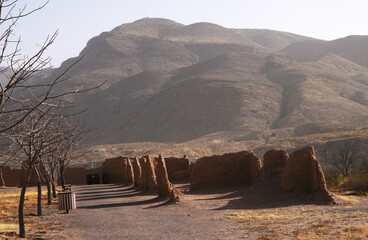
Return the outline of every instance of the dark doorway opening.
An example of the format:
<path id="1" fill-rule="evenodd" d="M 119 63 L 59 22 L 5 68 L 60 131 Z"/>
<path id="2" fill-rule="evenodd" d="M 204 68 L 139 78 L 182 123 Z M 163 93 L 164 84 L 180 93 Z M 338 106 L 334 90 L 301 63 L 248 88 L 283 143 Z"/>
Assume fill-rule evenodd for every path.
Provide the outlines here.
<path id="1" fill-rule="evenodd" d="M 100 182 L 100 178 L 99 174 L 87 174 L 86 179 L 87 177 L 86 181 L 87 179 L 87 184 L 99 184 Z"/>

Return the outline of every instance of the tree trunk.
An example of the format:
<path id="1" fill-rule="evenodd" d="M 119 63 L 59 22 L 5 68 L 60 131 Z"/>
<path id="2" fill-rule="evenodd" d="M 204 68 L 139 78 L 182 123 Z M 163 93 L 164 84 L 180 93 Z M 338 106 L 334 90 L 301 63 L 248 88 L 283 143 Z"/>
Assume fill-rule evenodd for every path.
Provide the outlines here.
<path id="1" fill-rule="evenodd" d="M 65 186 L 64 171 L 64 167 L 60 167 L 60 172 L 61 182 L 62 188 L 65 192 Z"/>
<path id="2" fill-rule="evenodd" d="M 26 177 L 23 183 L 21 192 L 20 197 L 18 212 L 19 230 L 19 236 L 23 238 L 25 237 L 25 232 L 24 213 L 24 203 L 26 190 L 30 177 L 32 169 L 28 169 Z"/>
<path id="3" fill-rule="evenodd" d="M 35 169 L 35 170 L 37 177 L 38 181 L 37 182 L 37 189 L 38 193 L 37 204 L 37 216 L 42 216 L 42 194 L 41 181 L 41 177 L 39 172 L 38 169 Z"/>
<path id="4" fill-rule="evenodd" d="M 56 192 L 55 181 L 53 180 L 51 181 L 52 189 L 52 194 L 53 198 L 56 198 L 57 197 Z"/>
<path id="5" fill-rule="evenodd" d="M 42 166 L 45 174 L 45 178 L 47 189 L 47 197 L 48 201 L 47 204 L 50 205 L 52 204 L 51 192 L 51 188 L 50 177 L 49 173 L 46 169 L 43 163 L 42 162 Z"/>
<path id="6" fill-rule="evenodd" d="M 4 168 L 0 167 L 0 186 L 4 186 L 5 187 L 6 186 L 3 176 L 3 169 Z"/>
<path id="7" fill-rule="evenodd" d="M 49 174 L 46 174 L 46 179 L 47 193 L 47 197 L 48 201 L 47 204 L 50 205 L 52 204 L 52 199 L 51 186 L 50 179 L 47 175 Z"/>

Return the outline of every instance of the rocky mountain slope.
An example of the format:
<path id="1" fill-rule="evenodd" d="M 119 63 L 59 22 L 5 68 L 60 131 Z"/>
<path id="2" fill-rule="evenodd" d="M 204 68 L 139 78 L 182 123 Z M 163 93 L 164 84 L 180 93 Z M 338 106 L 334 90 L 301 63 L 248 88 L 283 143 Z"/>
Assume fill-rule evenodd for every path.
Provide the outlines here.
<path id="1" fill-rule="evenodd" d="M 183 25 L 169 20 L 146 18 L 129 24 L 125 24 L 91 39 L 81 53 L 84 57 L 70 72 L 73 84 L 93 85 L 104 80 L 109 81 L 103 87 L 84 96 L 79 96 L 74 100 L 79 108 L 88 110 L 84 116 L 89 127 L 96 130 L 89 134 L 86 141 L 87 145 L 140 142 L 190 143 L 202 144 L 217 140 L 227 146 L 242 144 L 243 148 L 253 147 L 285 137 L 297 136 L 338 130 L 359 129 L 368 125 L 362 119 L 368 118 L 368 61 L 366 51 L 368 43 L 368 37 L 354 36 L 332 41 L 322 41 L 289 33 L 267 30 L 245 29 L 228 29 L 211 23 L 197 23 L 190 25 Z M 68 67 L 76 58 L 63 62 L 61 69 Z"/>

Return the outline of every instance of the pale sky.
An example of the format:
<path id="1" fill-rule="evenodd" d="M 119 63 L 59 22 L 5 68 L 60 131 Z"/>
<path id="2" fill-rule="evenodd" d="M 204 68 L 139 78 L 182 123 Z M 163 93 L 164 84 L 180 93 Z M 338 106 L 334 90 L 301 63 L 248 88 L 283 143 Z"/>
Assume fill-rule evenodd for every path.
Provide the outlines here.
<path id="1" fill-rule="evenodd" d="M 22 37 L 22 54 L 31 55 L 39 44 L 43 43 L 47 36 L 59 29 L 59 37 L 46 53 L 52 57 L 52 63 L 56 68 L 66 59 L 77 56 L 81 50 L 85 47 L 88 40 L 104 31 L 109 31 L 124 23 L 129 23 L 147 17 L 167 18 L 186 25 L 198 22 L 209 22 L 230 28 L 254 28 L 278 30 L 289 32 L 325 40 L 331 40 L 351 35 L 368 35 L 368 0 L 362 0 L 179 0 L 98 0 L 50 0 L 45 8 L 24 19 L 18 23 L 15 34 Z M 29 10 L 44 4 L 46 0 L 18 0 L 19 8 L 25 4 Z"/>

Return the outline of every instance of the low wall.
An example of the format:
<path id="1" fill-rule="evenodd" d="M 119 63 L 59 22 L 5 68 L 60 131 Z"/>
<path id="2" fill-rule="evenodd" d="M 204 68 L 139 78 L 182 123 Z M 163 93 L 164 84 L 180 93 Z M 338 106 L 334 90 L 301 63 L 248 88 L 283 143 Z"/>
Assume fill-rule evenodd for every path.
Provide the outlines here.
<path id="1" fill-rule="evenodd" d="M 27 174 L 26 170 L 22 169 L 14 169 L 8 166 L 4 166 L 2 167 L 1 167 L 3 174 L 3 178 L 7 187 L 20 187 L 23 183 L 25 180 Z M 32 171 L 28 185 L 37 185 L 38 181 L 37 174 L 33 171 Z M 43 171 L 40 173 L 44 175 Z"/>

